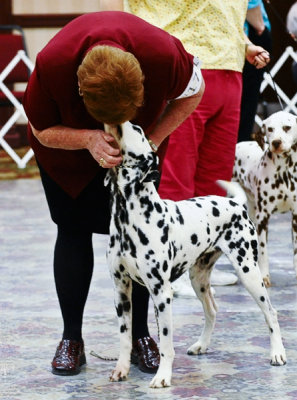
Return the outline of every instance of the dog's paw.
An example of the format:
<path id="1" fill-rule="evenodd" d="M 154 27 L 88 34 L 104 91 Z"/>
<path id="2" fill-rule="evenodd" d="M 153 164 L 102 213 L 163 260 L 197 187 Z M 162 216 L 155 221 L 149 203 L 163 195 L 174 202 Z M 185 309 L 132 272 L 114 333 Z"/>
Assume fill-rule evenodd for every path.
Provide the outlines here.
<path id="1" fill-rule="evenodd" d="M 203 345 L 200 341 L 198 341 L 188 348 L 187 353 L 189 355 L 199 355 L 203 354 L 207 352 L 207 345 Z"/>
<path id="2" fill-rule="evenodd" d="M 276 354 L 271 354 L 271 359 L 270 364 L 273 366 L 280 366 L 285 365 L 287 361 L 285 349 L 284 348 L 280 351 L 275 353 Z"/>
<path id="3" fill-rule="evenodd" d="M 129 372 L 129 367 L 126 367 L 117 365 L 115 369 L 116 370 L 113 370 L 109 379 L 110 381 L 114 382 L 126 380 Z"/>
<path id="4" fill-rule="evenodd" d="M 171 386 L 171 374 L 161 374 L 157 373 L 151 381 L 150 384 L 150 388 L 163 388 Z"/>
<path id="5" fill-rule="evenodd" d="M 270 287 L 272 286 L 271 282 L 270 277 L 268 274 L 267 276 L 263 277 L 263 281 L 266 288 Z"/>

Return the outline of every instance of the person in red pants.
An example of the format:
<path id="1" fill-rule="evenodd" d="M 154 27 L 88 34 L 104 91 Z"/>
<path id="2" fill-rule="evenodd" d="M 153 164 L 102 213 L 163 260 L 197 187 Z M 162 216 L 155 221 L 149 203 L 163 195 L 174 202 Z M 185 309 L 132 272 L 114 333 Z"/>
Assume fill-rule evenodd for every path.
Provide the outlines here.
<path id="1" fill-rule="evenodd" d="M 201 73 L 192 55 L 186 51 L 178 39 L 135 16 L 120 12 L 98 12 L 78 17 L 63 28 L 58 33 L 37 56 L 36 65 L 27 87 L 23 103 L 29 122 L 28 130 L 29 140 L 37 160 L 52 219 L 57 224 L 57 238 L 54 253 L 54 275 L 64 326 L 63 334 L 52 362 L 52 373 L 60 375 L 77 375 L 86 361 L 82 331 L 83 315 L 93 272 L 93 256 L 92 237 L 94 233 L 108 234 L 110 218 L 109 203 L 109 189 L 104 186 L 105 169 L 120 165 L 122 158 L 114 138 L 103 131 L 103 124 L 120 124 L 128 120 L 143 127 L 155 151 L 162 142 L 158 153 L 161 157 L 166 147 L 166 137 L 195 109 L 201 98 L 204 86 Z M 146 288 L 133 282 L 132 307 L 133 311 L 132 320 L 133 359 L 142 371 L 154 373 L 159 366 L 159 353 L 155 341 L 150 336 L 147 323 L 149 294 Z"/>

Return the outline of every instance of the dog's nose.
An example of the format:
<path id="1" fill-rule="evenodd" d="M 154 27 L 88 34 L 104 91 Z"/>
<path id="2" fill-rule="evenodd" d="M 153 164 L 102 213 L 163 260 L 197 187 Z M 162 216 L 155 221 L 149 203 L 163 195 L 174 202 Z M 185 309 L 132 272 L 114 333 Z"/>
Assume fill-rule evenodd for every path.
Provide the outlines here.
<path id="1" fill-rule="evenodd" d="M 278 149 L 280 146 L 282 142 L 280 141 L 282 140 L 275 140 L 273 141 L 272 142 L 272 146 L 276 149 Z"/>

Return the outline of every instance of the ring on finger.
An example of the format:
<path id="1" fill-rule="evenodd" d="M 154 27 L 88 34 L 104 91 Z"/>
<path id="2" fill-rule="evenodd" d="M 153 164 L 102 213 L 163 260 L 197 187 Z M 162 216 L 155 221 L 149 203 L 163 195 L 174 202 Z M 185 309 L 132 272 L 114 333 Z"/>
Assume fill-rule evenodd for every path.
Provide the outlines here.
<path id="1" fill-rule="evenodd" d="M 106 161 L 102 156 L 99 160 L 99 165 L 102 167 L 105 165 Z"/>

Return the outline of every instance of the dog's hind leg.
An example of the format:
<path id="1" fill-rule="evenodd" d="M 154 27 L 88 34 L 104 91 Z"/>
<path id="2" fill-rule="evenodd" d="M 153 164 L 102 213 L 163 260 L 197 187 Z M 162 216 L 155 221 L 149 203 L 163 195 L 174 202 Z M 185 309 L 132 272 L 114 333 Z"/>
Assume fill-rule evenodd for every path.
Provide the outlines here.
<path id="1" fill-rule="evenodd" d="M 244 286 L 255 300 L 262 311 L 269 329 L 270 337 L 270 349 L 271 365 L 284 365 L 286 362 L 286 355 L 281 336 L 280 328 L 278 322 L 276 310 L 272 307 L 267 290 L 264 284 L 258 264 L 256 260 L 257 258 L 257 250 L 256 241 L 251 241 L 250 243 L 255 242 L 255 245 L 249 245 L 248 249 L 243 247 L 233 250 L 228 256 L 239 276 Z"/>
<path id="2" fill-rule="evenodd" d="M 190 355 L 202 354 L 206 352 L 210 342 L 216 319 L 217 307 L 215 300 L 213 296 L 210 284 L 210 276 L 213 265 L 220 256 L 222 252 L 216 252 L 209 253 L 200 258 L 190 270 L 190 277 L 192 286 L 197 296 L 202 303 L 205 316 L 205 323 L 201 334 L 197 342 L 188 348 L 187 353 Z"/>
<path id="3" fill-rule="evenodd" d="M 262 276 L 264 282 L 266 287 L 270 287 L 271 283 L 269 269 L 269 263 L 267 243 L 269 217 L 269 216 L 266 212 L 265 214 L 257 215 L 255 224 L 257 228 L 259 245 L 260 245 L 259 254 L 259 265 Z"/>
<path id="4" fill-rule="evenodd" d="M 126 379 L 130 369 L 130 362 L 132 346 L 132 300 L 131 302 L 132 294 L 132 282 L 130 278 L 124 275 L 124 271 L 120 270 L 124 268 L 121 264 L 118 271 L 117 269 L 113 275 L 114 280 L 115 302 L 119 325 L 120 333 L 120 354 L 115 368 L 112 372 L 110 379 L 112 381 L 121 381 Z"/>

